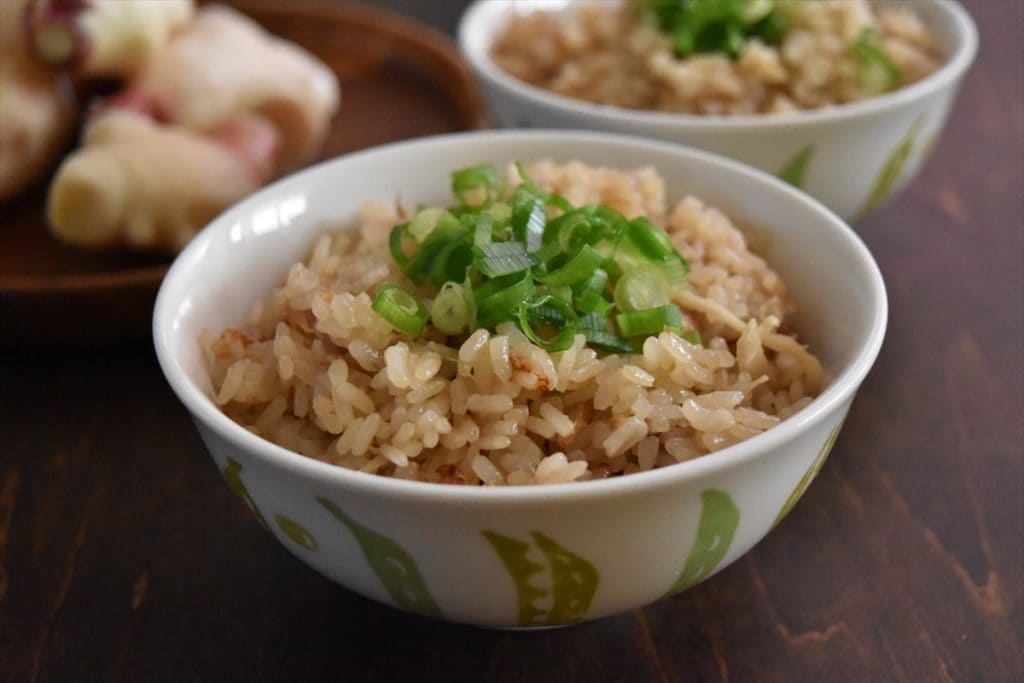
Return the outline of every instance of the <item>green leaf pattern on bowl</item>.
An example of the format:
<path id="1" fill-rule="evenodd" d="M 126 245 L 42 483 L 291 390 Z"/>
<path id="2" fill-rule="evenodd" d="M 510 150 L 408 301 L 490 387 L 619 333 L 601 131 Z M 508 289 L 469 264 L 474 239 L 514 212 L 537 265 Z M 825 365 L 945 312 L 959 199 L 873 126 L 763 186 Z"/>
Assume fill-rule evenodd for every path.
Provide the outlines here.
<path id="1" fill-rule="evenodd" d="M 250 495 L 241 478 L 242 467 L 237 461 L 230 457 L 228 457 L 222 473 L 230 489 L 242 500 L 261 526 L 269 531 L 269 526 L 255 502 Z"/>
<path id="2" fill-rule="evenodd" d="M 599 573 L 592 563 L 539 531 L 530 531 L 531 540 L 524 541 L 489 530 L 482 530 L 482 534 L 495 551 L 514 583 L 518 601 L 517 623 L 522 626 L 564 625 L 577 622 L 585 617 L 599 586 Z M 318 503 L 349 530 L 358 542 L 366 560 L 396 605 L 405 610 L 435 617 L 442 617 L 442 611 L 432 596 L 413 557 L 395 541 L 355 521 L 329 498 L 315 497 Z M 698 584 L 712 574 L 727 554 L 740 520 L 740 511 L 727 492 L 708 488 L 701 493 L 702 505 L 697 537 L 686 558 L 681 573 L 665 595 L 672 595 Z M 773 523 L 773 528 L 790 512 L 822 467 L 842 428 L 841 422 L 831 432 L 814 460 L 784 504 Z M 222 472 L 229 486 L 265 529 L 269 526 L 241 479 L 242 466 L 229 457 Z M 299 546 L 311 551 L 319 550 L 319 542 L 301 524 L 283 514 L 273 517 L 284 535 Z M 529 557 L 535 547 L 548 566 Z M 550 606 L 542 605 L 550 595 Z M 533 583 L 538 577 L 543 585 Z"/>
<path id="3" fill-rule="evenodd" d="M 740 511 L 727 493 L 716 489 L 707 489 L 701 493 L 702 507 L 696 540 L 690 550 L 680 575 L 665 595 L 673 595 L 701 582 L 713 573 L 728 551 L 740 520 Z"/>
<path id="4" fill-rule="evenodd" d="M 429 591 L 416 563 L 410 554 L 393 540 L 357 522 L 348 515 L 330 499 L 318 496 L 315 500 L 333 516 L 345 525 L 358 542 L 368 563 L 392 599 L 399 608 L 424 615 L 438 617 L 442 616 L 442 612 Z"/>
<path id="5" fill-rule="evenodd" d="M 572 624 L 582 619 L 588 611 L 599 584 L 599 573 L 591 562 L 568 550 L 548 536 L 538 531 L 531 531 L 530 535 L 547 562 L 549 575 L 544 575 L 545 566 L 530 559 L 531 544 L 490 530 L 482 530 L 482 534 L 494 549 L 515 584 L 518 600 L 518 624 L 523 626 Z M 531 582 L 535 578 L 550 578 L 546 587 L 540 587 Z M 545 611 L 538 602 L 551 595 L 551 606 Z"/>
<path id="6" fill-rule="evenodd" d="M 923 124 L 923 117 L 920 117 L 913 122 L 906 135 L 891 153 L 878 173 L 871 190 L 860 211 L 861 216 L 865 215 L 883 203 L 890 196 L 895 185 L 901 176 L 904 168 L 914 149 L 917 137 Z"/>
<path id="7" fill-rule="evenodd" d="M 270 527 L 255 501 L 251 496 L 241 478 L 242 466 L 232 458 L 228 457 L 222 472 L 229 487 L 243 502 L 263 528 L 270 531 Z M 275 521 L 282 532 L 291 540 L 307 550 L 314 551 L 318 550 L 319 544 L 309 531 L 296 521 L 284 515 L 279 514 L 275 516 Z"/>
<path id="8" fill-rule="evenodd" d="M 287 516 L 279 514 L 275 516 L 275 520 L 278 526 L 285 535 L 296 544 L 310 551 L 316 551 L 320 547 L 314 536 L 300 524 Z"/>
<path id="9" fill-rule="evenodd" d="M 812 463 L 798 483 L 786 501 L 773 522 L 772 528 L 778 525 L 793 508 L 821 469 L 835 442 L 841 429 L 843 421 L 840 421 L 830 434 Z"/>
<path id="10" fill-rule="evenodd" d="M 798 188 L 802 189 L 808 163 L 813 155 L 814 149 L 813 145 L 808 145 L 798 152 L 784 164 L 777 174 L 779 178 Z"/>

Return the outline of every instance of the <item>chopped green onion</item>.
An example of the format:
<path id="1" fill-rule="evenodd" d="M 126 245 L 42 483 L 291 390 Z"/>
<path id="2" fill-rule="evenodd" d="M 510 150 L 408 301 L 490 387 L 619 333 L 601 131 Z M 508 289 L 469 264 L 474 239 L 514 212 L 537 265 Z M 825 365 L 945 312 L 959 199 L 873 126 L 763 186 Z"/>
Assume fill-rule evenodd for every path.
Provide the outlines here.
<path id="1" fill-rule="evenodd" d="M 858 40 L 854 42 L 851 48 L 853 52 L 861 61 L 861 79 L 865 92 L 870 95 L 877 95 L 888 91 L 898 86 L 902 80 L 900 71 L 880 48 L 877 31 L 870 28 L 864 30 Z"/>
<path id="2" fill-rule="evenodd" d="M 512 210 L 509 204 L 502 203 L 493 203 L 488 209 L 487 213 L 492 216 L 495 222 L 499 224 L 505 223 L 511 220 Z"/>
<path id="3" fill-rule="evenodd" d="M 473 247 L 474 257 L 473 263 L 478 270 L 489 278 L 493 278 L 518 272 L 529 269 L 535 265 L 533 258 L 526 251 L 520 242 L 498 242 Z"/>
<path id="4" fill-rule="evenodd" d="M 702 343 L 699 331 L 692 329 L 685 330 L 678 328 L 673 328 L 681 338 L 694 345 L 701 345 Z"/>
<path id="5" fill-rule="evenodd" d="M 513 211 L 511 221 L 514 238 L 524 243 L 529 253 L 535 251 L 541 247 L 544 227 L 546 222 L 546 212 L 543 199 L 527 194 L 519 195 L 524 188 L 520 185 L 512 199 L 512 207 Z"/>
<path id="6" fill-rule="evenodd" d="M 605 330 L 589 329 L 583 329 L 581 330 L 586 337 L 589 343 L 603 348 L 610 351 L 624 353 L 632 353 L 636 352 L 636 348 L 632 342 L 619 336 Z"/>
<path id="7" fill-rule="evenodd" d="M 671 290 L 674 291 L 687 287 L 687 275 L 689 271 L 689 264 L 679 255 L 667 257 L 659 266 L 667 279 Z"/>
<path id="8" fill-rule="evenodd" d="M 479 208 L 497 200 L 501 196 L 503 188 L 496 168 L 491 164 L 483 164 L 459 170 L 452 173 L 452 192 L 464 207 Z"/>
<path id="9" fill-rule="evenodd" d="M 532 276 L 528 270 L 524 272 L 489 280 L 473 292 L 477 310 L 477 324 L 481 327 L 489 327 L 499 322 L 513 319 L 518 305 L 534 296 L 535 288 Z"/>
<path id="10" fill-rule="evenodd" d="M 779 45 L 785 36 L 786 31 L 788 27 L 785 21 L 778 11 L 773 11 L 763 17 L 748 28 L 750 35 L 759 39 L 767 45 Z"/>
<path id="11" fill-rule="evenodd" d="M 571 285 L 584 280 L 591 276 L 604 261 L 604 257 L 591 246 L 584 244 L 564 265 L 550 272 L 536 275 L 536 279 L 543 283 L 551 285 Z"/>
<path id="12" fill-rule="evenodd" d="M 595 242 L 594 236 L 596 224 L 588 206 L 565 213 L 548 223 L 544 232 L 543 240 L 546 245 L 556 241 L 563 250 L 569 252 L 578 248 L 583 244 Z"/>
<path id="13" fill-rule="evenodd" d="M 561 249 L 557 243 L 550 243 L 542 246 L 531 254 L 535 261 L 539 264 L 545 264 L 551 261 L 561 253 Z"/>
<path id="14" fill-rule="evenodd" d="M 597 313 L 590 313 L 581 317 L 579 321 L 579 330 L 587 339 L 589 343 L 599 346 L 607 350 L 620 352 L 631 353 L 635 351 L 635 344 L 631 341 L 617 335 L 607 329 L 607 320 L 605 316 Z"/>
<path id="15" fill-rule="evenodd" d="M 658 334 L 666 327 L 680 327 L 682 321 L 679 309 L 675 305 L 668 304 L 662 306 L 618 314 L 616 318 L 616 322 L 622 335 L 626 337 L 647 336 Z"/>
<path id="16" fill-rule="evenodd" d="M 470 330 L 476 313 L 473 298 L 468 288 L 450 280 L 442 286 L 430 309 L 430 317 L 433 326 L 445 335 L 456 335 Z"/>
<path id="17" fill-rule="evenodd" d="M 599 228 L 600 238 L 611 244 L 617 243 L 625 233 L 627 229 L 628 223 L 627 219 L 620 213 L 609 207 L 604 205 L 595 205 L 592 210 L 592 214 L 597 223 Z"/>
<path id="18" fill-rule="evenodd" d="M 465 280 L 469 269 L 474 262 L 474 255 L 467 235 L 464 234 L 443 247 L 431 266 L 430 273 L 430 279 L 435 285 L 440 286 L 449 281 L 458 282 Z"/>
<path id="19" fill-rule="evenodd" d="M 573 210 L 572 204 L 565 198 L 555 193 L 550 193 L 546 202 L 550 205 L 554 206 L 564 213 Z"/>
<path id="20" fill-rule="evenodd" d="M 563 300 L 549 295 L 535 297 L 520 303 L 517 309 L 517 317 L 520 328 L 530 341 L 548 351 L 557 351 L 567 349 L 572 345 L 578 325 L 578 319 L 571 306 Z M 548 338 L 542 337 L 532 325 L 535 321 L 557 330 L 554 335 Z M 553 316 L 553 311 L 562 315 L 560 323 Z"/>
<path id="21" fill-rule="evenodd" d="M 740 17 L 747 23 L 756 23 L 771 13 L 773 9 L 773 0 L 747 0 L 740 9 Z"/>
<path id="22" fill-rule="evenodd" d="M 613 302 L 609 301 L 596 291 L 589 288 L 576 298 L 576 308 L 582 312 L 589 314 L 596 313 L 605 318 L 614 306 Z"/>
<path id="23" fill-rule="evenodd" d="M 409 279 L 418 284 L 423 282 L 431 273 L 435 262 L 439 256 L 450 254 L 450 245 L 467 234 L 467 230 L 453 217 L 453 221 L 439 220 L 436 225 L 417 250 L 403 267 L 403 271 Z"/>
<path id="24" fill-rule="evenodd" d="M 395 226 L 389 236 L 389 250 L 407 278 L 422 288 L 416 294 L 392 284 L 381 286 L 372 307 L 399 331 L 412 335 L 422 331 L 428 320 L 440 334 L 455 336 L 513 321 L 530 341 L 552 352 L 570 347 L 577 332 L 583 332 L 592 346 L 612 351 L 636 353 L 640 336 L 669 328 L 690 339 L 692 331 L 682 329 L 679 310 L 669 304 L 672 292 L 686 286 L 688 266 L 667 235 L 644 218 L 630 220 L 605 204 L 574 208 L 565 198 L 546 192 L 519 168 L 523 181 L 504 203 L 504 184 L 492 166 L 483 165 L 457 171 L 452 178 L 453 191 L 461 202 L 453 208 L 430 207 L 419 209 L 408 223 Z"/>
<path id="25" fill-rule="evenodd" d="M 573 299 L 572 289 L 567 285 L 545 285 L 544 289 L 546 293 L 567 302 L 571 304 Z"/>
<path id="26" fill-rule="evenodd" d="M 528 316 L 530 320 L 555 329 L 559 329 L 573 321 L 578 321 L 577 317 L 568 302 L 548 294 L 542 294 L 532 299 L 536 304 L 529 309 Z"/>
<path id="27" fill-rule="evenodd" d="M 625 238 L 616 244 L 614 249 L 606 260 L 604 267 L 616 281 L 625 274 L 642 268 L 649 267 L 652 263 L 650 258 L 639 249 L 631 239 Z"/>
<path id="28" fill-rule="evenodd" d="M 635 244 L 639 251 L 652 260 L 664 260 L 675 253 L 675 248 L 667 234 L 644 217 L 639 217 L 629 223 L 628 235 L 633 244 Z"/>
<path id="29" fill-rule="evenodd" d="M 406 235 L 407 223 L 401 223 L 392 228 L 389 238 L 389 244 L 391 253 L 393 258 L 400 268 L 404 267 L 409 261 L 409 257 L 405 252 L 403 248 L 403 239 Z"/>
<path id="30" fill-rule="evenodd" d="M 546 206 L 550 204 L 564 213 L 573 209 L 572 205 L 564 198 L 559 195 L 546 192 L 531 180 L 520 162 L 516 161 L 515 166 L 523 182 L 515 191 L 509 201 L 512 211 L 511 223 L 514 237 L 525 244 L 528 252 L 532 253 L 541 247 L 547 219 Z"/>
<path id="31" fill-rule="evenodd" d="M 524 167 L 521 161 L 515 160 L 513 164 L 521 180 L 524 185 L 529 185 L 536 187 L 532 180 L 529 176 Z"/>
<path id="32" fill-rule="evenodd" d="M 573 287 L 574 291 L 579 294 L 589 290 L 602 294 L 605 290 L 608 282 L 608 273 L 602 268 L 597 268 L 587 279 L 577 283 Z"/>
<path id="33" fill-rule="evenodd" d="M 421 242 L 432 232 L 443 215 L 448 213 L 445 209 L 437 207 L 432 207 L 419 210 L 408 224 L 408 234 L 418 242 Z M 450 218 L 455 218 L 449 214 Z"/>
<path id="34" fill-rule="evenodd" d="M 597 312 L 590 312 L 579 317 L 579 327 L 580 331 L 584 332 L 588 330 L 597 331 L 607 331 L 607 317 Z"/>
<path id="35" fill-rule="evenodd" d="M 477 248 L 493 242 L 494 217 L 485 213 L 481 213 L 476 219 L 473 234 L 473 243 Z"/>
<path id="36" fill-rule="evenodd" d="M 418 298 L 398 286 L 390 284 L 381 285 L 371 307 L 395 329 L 407 334 L 414 335 L 422 331 L 427 321 L 428 313 Z"/>
<path id="37" fill-rule="evenodd" d="M 720 52 L 736 58 L 750 38 L 757 37 L 767 44 L 777 45 L 782 39 L 787 28 L 781 10 L 785 3 L 774 0 L 641 0 L 637 3 L 642 15 L 649 17 L 662 32 L 668 35 L 678 55 L 684 57 L 697 53 Z"/>
<path id="38" fill-rule="evenodd" d="M 671 286 L 665 271 L 655 265 L 647 265 L 627 273 L 620 277 L 615 287 L 613 297 L 615 304 L 620 312 L 629 312 L 663 306 L 671 301 Z"/>

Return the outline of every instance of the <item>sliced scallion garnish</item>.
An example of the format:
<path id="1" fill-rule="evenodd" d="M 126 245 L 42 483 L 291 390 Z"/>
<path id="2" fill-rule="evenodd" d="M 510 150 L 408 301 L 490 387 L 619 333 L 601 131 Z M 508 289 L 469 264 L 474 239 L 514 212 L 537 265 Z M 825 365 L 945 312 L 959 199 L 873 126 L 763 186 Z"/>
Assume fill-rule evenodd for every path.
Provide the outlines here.
<path id="1" fill-rule="evenodd" d="M 513 241 L 492 243 L 474 247 L 474 266 L 487 277 L 494 278 L 526 270 L 535 265 L 533 258 L 526 251 L 522 243 Z"/>
<path id="2" fill-rule="evenodd" d="M 557 351 L 567 349 L 572 345 L 578 325 L 578 319 L 570 304 L 561 299 L 548 295 L 532 298 L 519 304 L 517 311 L 517 317 L 520 328 L 530 341 L 548 351 Z M 551 329 L 552 335 L 545 338 L 535 326 L 539 324 Z"/>
<path id="3" fill-rule="evenodd" d="M 481 213 L 476 219 L 474 226 L 473 237 L 473 246 L 480 247 L 489 244 L 493 241 L 494 219 L 491 214 Z"/>
<path id="4" fill-rule="evenodd" d="M 371 307 L 383 318 L 396 329 L 406 334 L 415 335 L 422 331 L 427 321 L 428 313 L 418 298 L 397 285 L 385 284 L 380 287 Z"/>
<path id="5" fill-rule="evenodd" d="M 544 285 L 544 289 L 546 293 L 563 300 L 570 304 L 573 302 L 573 295 L 571 287 L 567 285 Z"/>
<path id="6" fill-rule="evenodd" d="M 869 28 L 864 30 L 860 36 L 851 46 L 852 51 L 860 60 L 862 85 L 866 94 L 875 95 L 887 92 L 899 86 L 902 79 L 900 71 L 883 51 L 880 46 L 880 41 L 876 30 Z"/>
<path id="7" fill-rule="evenodd" d="M 620 312 L 629 312 L 658 307 L 666 304 L 670 301 L 671 293 L 670 282 L 664 270 L 653 264 L 649 264 L 632 270 L 620 277 L 615 287 L 613 296 L 615 304 Z"/>
<path id="8" fill-rule="evenodd" d="M 410 221 L 408 224 L 407 233 L 418 242 L 422 242 L 434 229 L 442 216 L 447 213 L 444 208 L 436 207 L 430 207 L 419 210 Z"/>
<path id="9" fill-rule="evenodd" d="M 459 170 L 452 173 L 452 192 L 464 207 L 473 208 L 479 208 L 499 199 L 503 192 L 503 185 L 496 169 L 492 164 L 483 164 Z"/>
<path id="10" fill-rule="evenodd" d="M 785 3 L 774 0 L 641 0 L 637 3 L 642 16 L 650 18 L 655 25 L 670 38 L 677 54 L 682 57 L 697 53 L 723 53 L 736 58 L 750 38 L 757 38 L 768 45 L 778 45 L 781 41 L 787 26 L 779 7 Z"/>
<path id="11" fill-rule="evenodd" d="M 645 337 L 669 328 L 691 340 L 693 331 L 682 329 L 680 311 L 670 303 L 673 292 L 686 286 L 688 266 L 665 232 L 643 217 L 631 220 L 606 205 L 571 206 L 563 197 L 550 193 L 531 180 L 520 166 L 521 184 L 505 199 L 504 183 L 491 166 L 481 165 L 453 173 L 452 186 L 460 204 L 451 208 L 429 207 L 420 208 L 408 223 L 393 227 L 389 237 L 389 250 L 405 277 L 418 286 L 414 292 L 392 284 L 382 285 L 372 307 L 400 332 L 416 335 L 429 321 L 439 333 L 454 337 L 509 321 L 517 325 L 530 341 L 552 352 L 570 347 L 576 333 L 583 333 L 592 346 L 621 353 L 637 353 Z"/>
<path id="12" fill-rule="evenodd" d="M 584 334 L 589 343 L 599 346 L 607 350 L 624 353 L 631 353 L 635 351 L 633 343 L 626 339 L 608 331 L 606 318 L 602 315 L 595 313 L 591 313 L 580 318 L 579 331 Z"/>
<path id="13" fill-rule="evenodd" d="M 392 257 L 401 269 L 408 263 L 409 257 L 405 252 L 403 248 L 403 241 L 406 236 L 407 223 L 401 223 L 393 227 L 390 233 L 389 240 L 389 246 Z"/>
<path id="14" fill-rule="evenodd" d="M 699 331 L 692 329 L 674 329 L 680 337 L 690 343 L 696 345 L 701 345 L 701 337 Z"/>
<path id="15" fill-rule="evenodd" d="M 430 279 L 436 286 L 441 286 L 447 282 L 459 282 L 465 280 L 468 270 L 473 263 L 473 253 L 467 234 L 463 234 L 454 239 L 440 250 L 430 269 Z"/>
<path id="16" fill-rule="evenodd" d="M 641 253 L 651 260 L 660 261 L 665 259 L 674 254 L 675 250 L 667 234 L 644 217 L 639 217 L 629 223 L 628 234 L 631 241 Z"/>
<path id="17" fill-rule="evenodd" d="M 443 285 L 432 303 L 430 311 L 430 320 L 436 329 L 446 335 L 455 335 L 472 331 L 472 326 L 475 315 L 475 307 L 473 297 L 467 286 L 450 281 Z"/>
<path id="18" fill-rule="evenodd" d="M 585 244 L 561 266 L 550 272 L 537 274 L 536 279 L 543 283 L 551 285 L 571 285 L 583 281 L 593 274 L 598 267 L 605 261 L 604 257 L 591 246 Z"/>
<path id="19" fill-rule="evenodd" d="M 511 220 L 512 229 L 515 239 L 523 243 L 530 252 L 535 251 L 541 246 L 544 226 L 546 222 L 546 212 L 543 198 L 532 193 L 520 186 L 516 191 L 511 200 L 512 213 Z"/>
<path id="20" fill-rule="evenodd" d="M 657 335 L 667 327 L 679 327 L 682 321 L 680 311 L 675 305 L 668 304 L 661 306 L 625 313 L 621 313 L 616 316 L 616 323 L 622 335 L 628 337 Z"/>
<path id="21" fill-rule="evenodd" d="M 477 324 L 482 327 L 488 327 L 507 320 L 513 320 L 516 309 L 519 304 L 531 298 L 534 294 L 536 289 L 532 276 L 528 270 L 524 272 L 489 280 L 475 290 L 474 297 L 477 309 Z"/>
<path id="22" fill-rule="evenodd" d="M 436 259 L 446 252 L 447 248 L 468 233 L 454 216 L 452 221 L 439 220 L 433 229 L 420 245 L 419 249 L 414 253 L 403 267 L 403 271 L 409 279 L 418 284 L 423 282 L 430 275 Z"/>
<path id="23" fill-rule="evenodd" d="M 576 308 L 580 311 L 587 314 L 594 313 L 600 314 L 603 317 L 607 316 L 614 306 L 613 302 L 609 301 L 595 290 L 586 290 L 576 298 Z"/>
<path id="24" fill-rule="evenodd" d="M 587 330 L 583 332 L 589 343 L 603 348 L 609 351 L 621 353 L 633 353 L 637 352 L 636 345 L 627 339 L 606 331 L 596 330 Z"/>
<path id="25" fill-rule="evenodd" d="M 589 290 L 599 293 L 604 293 L 608 282 L 608 273 L 602 268 L 597 268 L 587 279 L 577 283 L 573 287 L 574 291 L 579 294 Z"/>

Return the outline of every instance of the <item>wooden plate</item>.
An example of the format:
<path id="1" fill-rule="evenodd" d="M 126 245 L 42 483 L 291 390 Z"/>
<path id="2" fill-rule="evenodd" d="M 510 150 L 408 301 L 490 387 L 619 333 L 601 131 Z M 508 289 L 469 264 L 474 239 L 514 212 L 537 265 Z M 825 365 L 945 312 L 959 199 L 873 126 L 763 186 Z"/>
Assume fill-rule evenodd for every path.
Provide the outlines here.
<path id="1" fill-rule="evenodd" d="M 396 140 L 485 126 L 485 119 L 475 82 L 447 36 L 399 16 L 367 6 L 308 1 L 241 0 L 230 2 L 275 34 L 306 47 L 335 71 L 342 85 L 342 102 L 321 158 L 326 158 Z M 51 237 L 44 223 L 45 185 L 0 208 L 0 331 L 5 342 L 32 340 L 79 341 L 148 333 L 154 296 L 173 256 L 130 252 L 88 252 L 64 246 Z"/>

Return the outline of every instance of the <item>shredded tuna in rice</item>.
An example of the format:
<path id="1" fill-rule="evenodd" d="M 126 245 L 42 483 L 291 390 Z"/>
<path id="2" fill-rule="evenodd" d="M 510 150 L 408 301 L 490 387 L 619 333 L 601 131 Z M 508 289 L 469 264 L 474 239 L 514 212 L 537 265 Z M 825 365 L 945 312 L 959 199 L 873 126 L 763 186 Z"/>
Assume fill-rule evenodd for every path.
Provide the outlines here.
<path id="1" fill-rule="evenodd" d="M 663 181 L 651 167 L 627 171 L 542 161 L 529 165 L 527 173 L 540 186 L 578 204 L 603 203 L 630 217 L 644 216 L 665 229 L 676 249 L 690 262 L 689 286 L 673 293 L 686 327 L 699 331 L 701 343 L 693 343 L 669 328 L 642 341 L 636 354 L 602 353 L 578 333 L 567 350 L 550 352 L 533 343 L 511 322 L 449 338 L 429 325 L 417 336 L 400 333 L 373 309 L 374 294 L 386 283 L 402 284 L 404 276 L 389 254 L 388 231 L 407 217 L 401 205 L 374 203 L 363 206 L 361 228 L 322 235 L 305 261 L 294 265 L 269 299 L 256 305 L 244 327 L 201 336 L 215 401 L 228 416 L 256 434 L 303 455 L 354 470 L 405 479 L 466 485 L 514 485 L 577 482 L 651 470 L 699 457 L 760 434 L 807 405 L 823 386 L 822 366 L 784 324 L 794 307 L 778 274 L 749 249 L 744 235 L 723 213 L 690 196 L 669 207 Z M 515 169 L 509 170 L 510 185 L 521 182 Z"/>
<path id="2" fill-rule="evenodd" d="M 636 3 L 593 3 L 563 11 L 537 11 L 512 17 L 496 40 L 490 55 L 499 66 L 516 78 L 566 96 L 619 107 L 708 115 L 774 113 L 821 108 L 861 100 L 892 88 L 917 82 L 939 69 L 942 59 L 930 30 L 908 5 L 877 5 L 866 0 L 799 0 L 795 2 L 775 2 L 788 27 L 778 44 L 771 45 L 756 37 L 747 40 L 735 56 L 711 52 L 699 52 L 682 57 L 674 50 L 673 40 L 637 10 Z M 896 78 L 880 87 L 856 46 L 867 36 L 872 37 L 867 59 L 884 60 Z"/>

